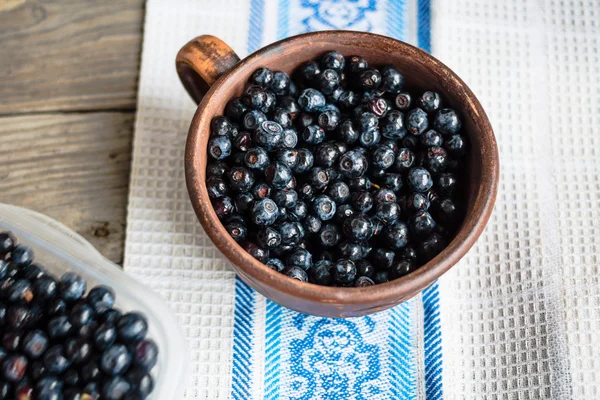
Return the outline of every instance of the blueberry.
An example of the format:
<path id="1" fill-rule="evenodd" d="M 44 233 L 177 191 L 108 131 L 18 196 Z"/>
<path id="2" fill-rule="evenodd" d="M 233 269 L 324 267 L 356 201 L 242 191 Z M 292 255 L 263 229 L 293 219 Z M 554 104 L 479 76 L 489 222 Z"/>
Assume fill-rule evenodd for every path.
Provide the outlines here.
<path id="1" fill-rule="evenodd" d="M 455 157 L 459 157 L 463 156 L 466 152 L 466 142 L 464 137 L 458 134 L 454 134 L 447 139 L 444 143 L 444 147 L 449 154 Z"/>
<path id="2" fill-rule="evenodd" d="M 4 359 L 1 366 L 2 372 L 1 376 L 8 382 L 17 382 L 21 380 L 25 375 L 27 368 L 28 362 L 25 356 L 17 354 L 14 354 L 9 356 Z"/>
<path id="3" fill-rule="evenodd" d="M 266 112 L 262 109 L 267 108 L 268 97 L 266 89 L 257 85 L 251 85 L 246 88 L 244 93 L 241 98 L 242 102 L 248 107 L 255 110 Z"/>
<path id="4" fill-rule="evenodd" d="M 456 190 L 457 186 L 457 179 L 454 173 L 447 172 L 446 173 L 442 173 L 437 176 L 436 181 L 436 186 L 440 194 L 445 196 L 449 196 L 453 194 Z"/>
<path id="5" fill-rule="evenodd" d="M 298 163 L 292 169 L 294 173 L 300 174 L 306 172 L 312 168 L 314 161 L 314 156 L 312 152 L 308 149 L 300 148 L 298 151 Z"/>
<path id="6" fill-rule="evenodd" d="M 359 83 L 363 90 L 368 91 L 379 88 L 382 82 L 382 76 L 378 70 L 374 69 L 368 69 L 361 72 L 359 76 Z"/>
<path id="7" fill-rule="evenodd" d="M 279 97 L 277 102 L 277 106 L 281 109 L 287 112 L 294 121 L 301 111 L 300 107 L 294 97 L 288 96 L 283 97 Z"/>
<path id="8" fill-rule="evenodd" d="M 314 161 L 316 165 L 326 168 L 334 165 L 338 158 L 340 153 L 338 148 L 335 144 L 329 143 L 324 143 L 317 146 L 315 150 L 314 157 Z"/>
<path id="9" fill-rule="evenodd" d="M 277 247 L 281 244 L 281 234 L 275 229 L 270 227 L 266 227 L 259 230 L 256 237 L 258 243 L 261 247 L 269 249 Z"/>
<path id="10" fill-rule="evenodd" d="M 375 273 L 375 269 L 372 264 L 368 261 L 364 259 L 360 259 L 362 260 L 357 260 L 355 263 L 357 270 L 357 275 L 360 277 L 364 276 L 367 277 L 372 277 Z"/>
<path id="11" fill-rule="evenodd" d="M 324 247 L 331 247 L 336 245 L 341 241 L 341 236 L 337 225 L 332 224 L 328 223 L 323 225 L 319 233 L 319 244 Z"/>
<path id="12" fill-rule="evenodd" d="M 131 388 L 130 384 L 127 380 L 122 377 L 118 376 L 113 376 L 113 377 L 104 382 L 102 388 L 102 399 L 109 400 L 123 400 Z"/>
<path id="13" fill-rule="evenodd" d="M 89 305 L 85 303 L 78 303 L 73 306 L 70 312 L 69 316 L 69 320 L 73 326 L 77 329 L 91 322 L 95 315 L 94 309 Z"/>
<path id="14" fill-rule="evenodd" d="M 306 143 L 311 144 L 318 144 L 324 141 L 326 135 L 324 129 L 317 125 L 311 125 L 306 127 L 302 134 L 302 138 Z"/>
<path id="15" fill-rule="evenodd" d="M 456 225 L 459 221 L 460 213 L 455 203 L 452 199 L 447 198 L 440 201 L 432 212 L 438 220 L 444 224 L 451 226 Z"/>
<path id="16" fill-rule="evenodd" d="M 15 331 L 8 331 L 2 335 L 2 340 L 0 343 L 3 348 L 8 352 L 14 352 L 18 350 L 21 344 L 23 337 L 20 331 L 19 330 Z"/>
<path id="17" fill-rule="evenodd" d="M 425 166 L 433 173 L 438 173 L 443 172 L 447 168 L 448 162 L 448 156 L 446 152 L 443 148 L 439 147 L 431 147 L 426 150 L 424 162 Z"/>
<path id="18" fill-rule="evenodd" d="M 367 177 L 359 177 L 357 178 L 349 179 L 348 181 L 348 185 L 351 190 L 354 191 L 366 190 L 371 189 L 372 185 L 371 180 Z"/>
<path id="19" fill-rule="evenodd" d="M 348 144 L 352 144 L 356 142 L 360 136 L 360 132 L 356 129 L 352 121 L 347 119 L 340 123 L 338 130 L 338 138 L 344 142 Z"/>
<path id="20" fill-rule="evenodd" d="M 384 283 L 389 282 L 389 278 L 388 273 L 387 271 L 379 271 L 377 272 L 376 272 L 373 278 L 373 280 L 376 284 L 380 284 Z"/>
<path id="21" fill-rule="evenodd" d="M 382 145 L 378 145 L 374 150 L 371 157 L 371 165 L 375 168 L 386 169 L 390 167 L 394 164 L 395 160 L 395 154 L 393 150 L 386 146 Z"/>
<path id="22" fill-rule="evenodd" d="M 320 127 L 327 131 L 332 131 L 336 129 L 340 122 L 341 118 L 340 113 L 334 110 L 328 110 L 323 112 L 318 116 L 317 121 Z"/>
<path id="23" fill-rule="evenodd" d="M 396 196 L 396 195 L 393 191 L 389 189 L 384 188 L 376 191 L 374 193 L 373 197 L 375 204 L 377 204 L 389 202 L 396 202 L 397 197 Z"/>
<path id="24" fill-rule="evenodd" d="M 228 169 L 229 169 L 227 165 L 224 161 L 212 161 L 208 164 L 206 172 L 207 178 L 210 177 L 214 176 L 219 177 L 223 177 Z"/>
<path id="25" fill-rule="evenodd" d="M 422 193 L 428 191 L 433 186 L 433 181 L 430 174 L 426 169 L 417 167 L 410 170 L 408 174 L 408 184 L 411 190 Z"/>
<path id="26" fill-rule="evenodd" d="M 372 196 L 370 192 L 366 191 L 360 191 L 351 193 L 351 199 L 350 201 L 353 208 L 359 212 L 365 213 L 369 211 L 373 207 L 374 201 Z"/>
<path id="27" fill-rule="evenodd" d="M 36 391 L 37 395 L 36 400 L 62 400 L 61 392 L 63 389 L 63 382 L 56 377 L 52 376 L 47 376 L 40 379 L 36 384 Z"/>
<path id="28" fill-rule="evenodd" d="M 381 134 L 379 130 L 380 129 L 375 128 L 370 130 L 362 132 L 359 137 L 359 141 L 362 146 L 367 147 L 372 147 L 376 145 L 381 139 Z"/>
<path id="29" fill-rule="evenodd" d="M 283 127 L 276 122 L 270 121 L 264 121 L 255 129 L 254 133 L 253 140 L 255 144 L 264 148 L 268 151 L 273 151 L 277 149 L 282 145 L 283 137 Z"/>
<path id="30" fill-rule="evenodd" d="M 462 125 L 461 121 L 457 114 L 454 110 L 448 108 L 444 108 L 437 112 L 434 119 L 434 128 L 442 134 L 451 135 L 457 134 L 460 129 Z"/>
<path id="31" fill-rule="evenodd" d="M 115 344 L 103 352 L 100 361 L 100 367 L 103 372 L 110 376 L 121 375 L 128 369 L 132 361 L 132 357 L 127 347 L 121 344 Z"/>
<path id="32" fill-rule="evenodd" d="M 238 120 L 242 118 L 244 114 L 248 111 L 248 107 L 242 102 L 240 97 L 235 97 L 227 103 L 225 112 L 228 117 Z"/>
<path id="33" fill-rule="evenodd" d="M 279 208 L 293 207 L 297 203 L 298 199 L 298 194 L 295 190 L 291 189 L 283 189 L 281 190 L 277 190 L 274 192 L 273 199 Z"/>
<path id="34" fill-rule="evenodd" d="M 298 190 L 300 200 L 301 199 L 308 202 L 312 202 L 315 196 L 315 191 L 313 187 L 308 183 L 306 183 L 301 186 L 300 186 Z"/>
<path id="35" fill-rule="evenodd" d="M 316 112 L 326 104 L 326 100 L 324 95 L 319 91 L 315 89 L 310 88 L 303 90 L 298 99 L 298 103 L 302 110 L 309 112 Z"/>
<path id="36" fill-rule="evenodd" d="M 434 230 L 437 225 L 435 221 L 427 211 L 421 211 L 411 216 L 410 224 L 411 230 L 415 236 L 420 237 L 425 237 Z"/>
<path id="37" fill-rule="evenodd" d="M 305 249 L 301 248 L 296 248 L 289 253 L 286 259 L 286 267 L 297 267 L 302 269 L 306 271 L 311 268 L 312 264 L 312 254 Z"/>
<path id="38" fill-rule="evenodd" d="M 279 231 L 281 235 L 282 239 L 282 244 L 286 245 L 290 245 L 297 244 L 304 236 L 304 230 L 300 222 L 285 222 L 280 226 Z"/>
<path id="39" fill-rule="evenodd" d="M 345 63 L 346 67 L 346 71 L 351 74 L 357 74 L 367 69 L 368 69 L 368 63 L 363 57 L 356 55 L 346 57 Z"/>
<path id="40" fill-rule="evenodd" d="M 132 393 L 136 393 L 140 395 L 139 399 L 145 399 L 152 391 L 154 387 L 154 382 L 152 378 L 146 371 L 136 368 L 132 368 L 125 374 L 125 378 L 131 386 L 131 388 L 128 394 Z"/>
<path id="41" fill-rule="evenodd" d="M 118 321 L 121 318 L 122 314 L 120 310 L 115 308 L 113 308 L 106 311 L 100 315 L 100 322 L 106 322 L 115 325 Z"/>
<path id="42" fill-rule="evenodd" d="M 227 117 L 222 116 L 218 116 L 211 119 L 210 130 L 212 136 L 226 136 L 230 138 L 232 137 L 232 134 L 236 129 L 232 123 Z"/>
<path id="43" fill-rule="evenodd" d="M 411 194 L 407 197 L 406 205 L 409 211 L 415 212 L 424 211 L 428 210 L 430 206 L 430 202 L 428 196 L 423 193 L 416 192 Z"/>
<path id="44" fill-rule="evenodd" d="M 295 148 L 298 143 L 298 135 L 296 131 L 294 129 L 288 128 L 289 129 L 284 129 L 283 134 L 283 139 L 282 146 L 286 148 Z"/>
<path id="45" fill-rule="evenodd" d="M 113 324 L 105 322 L 97 327 L 93 336 L 94 343 L 97 349 L 101 351 L 105 350 L 114 344 L 117 339 L 117 329 Z"/>
<path id="46" fill-rule="evenodd" d="M 75 301 L 81 298 L 84 294 L 86 290 L 86 282 L 82 277 L 75 273 L 69 272 L 71 273 L 65 273 L 62 277 L 59 284 L 60 294 L 63 299 L 67 301 Z"/>
<path id="47" fill-rule="evenodd" d="M 398 172 L 402 172 L 406 171 L 412 167 L 414 163 L 415 159 L 415 155 L 410 149 L 406 148 L 400 148 L 396 156 L 394 167 Z"/>
<path id="48" fill-rule="evenodd" d="M 338 167 L 342 175 L 348 178 L 357 178 L 362 176 L 366 172 L 367 168 L 367 161 L 366 157 L 359 152 L 355 150 L 351 150 L 341 156 L 338 163 Z"/>
<path id="49" fill-rule="evenodd" d="M 206 185 L 209 197 L 215 199 L 227 195 L 229 191 L 228 185 L 226 183 L 222 178 L 214 176 L 210 176 L 206 181 Z"/>
<path id="50" fill-rule="evenodd" d="M 308 208 L 305 202 L 301 201 L 298 201 L 295 205 L 289 208 L 289 218 L 293 221 L 300 221 L 304 219 L 308 214 Z"/>
<path id="51" fill-rule="evenodd" d="M 148 328 L 147 320 L 142 314 L 135 312 L 131 312 L 123 315 L 118 322 L 117 326 L 119 339 L 125 343 L 133 343 L 142 340 L 146 336 Z"/>
<path id="52" fill-rule="evenodd" d="M 269 87 L 273 81 L 273 72 L 267 68 L 263 67 L 258 69 L 251 75 L 250 82 L 256 85 L 265 87 Z"/>
<path id="53" fill-rule="evenodd" d="M 340 53 L 335 51 L 331 51 L 323 55 L 321 59 L 321 65 L 326 69 L 332 69 L 340 73 L 344 70 L 345 65 L 345 61 L 344 56 Z"/>
<path id="54" fill-rule="evenodd" d="M 256 183 L 249 192 L 253 195 L 254 199 L 259 200 L 270 197 L 272 192 L 272 189 L 268 184 L 264 183 Z"/>
<path id="55" fill-rule="evenodd" d="M 69 362 L 75 365 L 81 364 L 87 362 L 90 358 L 92 356 L 93 350 L 92 344 L 84 338 L 70 338 L 65 341 L 64 353 Z"/>
<path id="56" fill-rule="evenodd" d="M 350 190 L 348 186 L 345 182 L 341 181 L 337 181 L 327 187 L 326 193 L 335 203 L 339 205 L 344 204 L 348 202 L 350 198 Z"/>
<path id="57" fill-rule="evenodd" d="M 20 267 L 25 267 L 29 265 L 33 262 L 34 257 L 34 253 L 32 249 L 24 245 L 18 244 L 12 249 L 10 259 L 12 263 Z"/>
<path id="58" fill-rule="evenodd" d="M 387 100 L 381 97 L 376 97 L 367 102 L 367 106 L 369 111 L 377 117 L 380 118 L 384 117 L 391 108 L 391 107 Z"/>
<path id="59" fill-rule="evenodd" d="M 278 107 L 276 107 L 273 112 L 272 115 L 272 120 L 277 123 L 285 129 L 293 127 L 292 126 L 292 119 L 289 113 L 285 109 Z"/>
<path id="60" fill-rule="evenodd" d="M 285 270 L 284 273 L 287 276 L 293 279 L 298 280 L 302 282 L 308 282 L 308 276 L 305 270 L 302 269 L 297 267 L 293 267 Z"/>
<path id="61" fill-rule="evenodd" d="M 400 93 L 404 84 L 404 78 L 399 71 L 392 66 L 384 66 L 381 70 L 381 81 L 382 79 L 381 89 L 391 94 L 396 94 Z"/>
<path id="62" fill-rule="evenodd" d="M 28 365 L 28 372 L 31 377 L 34 381 L 38 381 L 43 378 L 43 377 L 48 375 L 48 373 L 46 369 L 41 360 L 37 360 L 35 361 L 34 361 Z M 0 395 L 0 399 L 3 399 L 2 395 L 1 397 Z"/>
<path id="63" fill-rule="evenodd" d="M 65 301 L 62 299 L 58 298 L 58 299 L 51 300 L 47 308 L 48 315 L 51 317 L 62 315 L 66 314 L 67 309 L 67 305 Z"/>
<path id="64" fill-rule="evenodd" d="M 353 282 L 356 276 L 356 265 L 351 260 L 343 259 L 338 259 L 334 264 L 332 269 L 333 273 L 334 280 L 338 283 L 348 283 Z"/>
<path id="65" fill-rule="evenodd" d="M 44 366 L 45 366 L 49 373 L 58 375 L 63 373 L 71 364 L 70 360 L 66 357 L 64 349 L 62 345 L 55 345 L 46 351 L 43 357 Z"/>
<path id="66" fill-rule="evenodd" d="M 314 61 L 310 61 L 303 64 L 300 68 L 300 74 L 303 79 L 308 83 L 315 82 L 322 72 L 318 63 Z"/>
<path id="67" fill-rule="evenodd" d="M 100 379 L 102 375 L 102 373 L 96 361 L 90 361 L 84 365 L 79 368 L 80 375 L 82 380 L 86 382 L 96 381 Z"/>
<path id="68" fill-rule="evenodd" d="M 443 143 L 443 139 L 441 134 L 436 131 L 431 129 L 427 131 L 420 136 L 420 142 L 423 147 L 438 147 L 442 145 Z"/>
<path id="69" fill-rule="evenodd" d="M 372 220 L 365 214 L 360 213 L 352 216 L 346 219 L 343 224 L 343 231 L 346 237 L 352 241 L 359 242 L 364 242 L 368 240 L 372 237 L 374 232 L 374 228 Z"/>
<path id="70" fill-rule="evenodd" d="M 208 152 L 210 156 L 216 160 L 222 160 L 228 157 L 231 153 L 232 145 L 231 141 L 228 137 L 224 136 L 217 136 L 210 139 L 208 143 Z"/>
<path id="71" fill-rule="evenodd" d="M 346 219 L 347 218 L 355 214 L 356 213 L 353 209 L 351 205 L 347 204 L 343 204 L 341 205 L 336 207 L 336 214 L 334 218 L 336 223 L 341 225 Z"/>
<path id="72" fill-rule="evenodd" d="M 266 115 L 262 112 L 258 110 L 248 110 L 244 115 L 242 120 L 242 124 L 245 129 L 252 131 L 259 127 L 261 123 L 267 121 Z"/>
<path id="73" fill-rule="evenodd" d="M 229 183 L 229 187 L 233 190 L 237 192 L 248 192 L 253 186 L 255 181 L 254 174 L 246 168 L 238 166 L 232 168 L 227 172 L 227 176 Z"/>
<path id="74" fill-rule="evenodd" d="M 351 109 L 357 106 L 360 102 L 360 98 L 357 93 L 350 90 L 344 90 L 339 96 L 337 100 L 337 104 L 338 104 L 342 107 L 347 109 Z"/>
<path id="75" fill-rule="evenodd" d="M 336 210 L 336 205 L 334 201 L 330 197 L 326 195 L 319 195 L 313 200 L 312 205 L 312 212 L 318 217 L 322 220 L 325 221 L 332 219 L 334 217 Z"/>
<path id="76" fill-rule="evenodd" d="M 401 141 L 401 145 L 406 148 L 413 150 L 417 148 L 419 143 L 418 137 L 413 135 L 406 135 Z"/>
<path id="77" fill-rule="evenodd" d="M 321 285 L 328 286 L 333 282 L 332 272 L 333 262 L 326 260 L 317 261 L 311 271 L 311 282 Z"/>
<path id="78" fill-rule="evenodd" d="M 212 203 L 215 212 L 219 219 L 223 219 L 230 215 L 234 212 L 234 205 L 232 199 L 226 196 L 213 200 Z"/>
<path id="79" fill-rule="evenodd" d="M 381 132 L 383 137 L 396 140 L 405 137 L 406 133 L 406 129 L 404 123 L 404 116 L 402 112 L 395 110 L 391 110 L 393 111 L 388 112 L 386 116 L 382 118 L 381 123 Z"/>
<path id="80" fill-rule="evenodd" d="M 322 222 L 317 216 L 310 214 L 305 217 L 302 223 L 304 228 L 306 232 L 310 234 L 314 234 L 318 233 L 321 229 L 322 226 Z"/>
<path id="81" fill-rule="evenodd" d="M 276 258 L 269 258 L 265 263 L 266 266 L 273 270 L 277 272 L 281 272 L 285 269 L 285 265 L 280 259 Z"/>
<path id="82" fill-rule="evenodd" d="M 233 141 L 233 148 L 238 151 L 245 152 L 254 145 L 253 141 L 252 136 L 249 132 L 245 131 L 242 131 Z"/>
<path id="83" fill-rule="evenodd" d="M 316 116 L 311 113 L 305 112 L 307 113 L 301 113 L 299 117 L 296 122 L 297 122 L 297 126 L 299 130 L 303 130 L 307 127 L 316 123 Z"/>
<path id="84" fill-rule="evenodd" d="M 389 189 L 396 193 L 400 192 L 403 186 L 402 175 L 395 173 L 387 173 L 383 175 L 381 181 L 381 185 L 385 188 Z"/>
<path id="85" fill-rule="evenodd" d="M 400 206 L 396 203 L 387 202 L 385 203 L 379 203 L 376 208 L 375 214 L 375 218 L 387 226 L 395 222 L 400 216 L 401 211 Z"/>
<path id="86" fill-rule="evenodd" d="M 402 221 L 397 221 L 389 226 L 382 232 L 383 238 L 393 249 L 399 249 L 405 246 L 408 242 L 408 238 L 409 232 L 407 226 Z"/>
<path id="87" fill-rule="evenodd" d="M 358 115 L 357 120 L 358 128 L 361 134 L 362 133 L 376 129 L 378 125 L 378 119 L 376 115 L 372 113 L 367 111 L 368 112 L 363 112 Z"/>
<path id="88" fill-rule="evenodd" d="M 34 289 L 30 281 L 22 279 L 16 280 L 8 290 L 8 300 L 13 303 L 25 304 L 31 302 L 34 298 Z"/>
<path id="89" fill-rule="evenodd" d="M 340 76 L 335 70 L 331 69 L 324 69 L 318 78 L 320 91 L 327 95 L 331 94 L 339 87 L 340 81 Z"/>
<path id="90" fill-rule="evenodd" d="M 416 269 L 415 265 L 411 261 L 407 260 L 400 260 L 391 267 L 389 273 L 391 279 L 397 279 L 408 274 Z"/>
<path id="91" fill-rule="evenodd" d="M 5 255 L 9 253 L 14 249 L 17 244 L 16 238 L 14 236 L 11 232 L 1 232 L 0 235 L 0 255 Z"/>
<path id="92" fill-rule="evenodd" d="M 436 92 L 431 91 L 427 91 L 418 99 L 419 106 L 424 110 L 429 113 L 434 112 L 440 109 L 441 99 L 440 95 Z"/>
<path id="93" fill-rule="evenodd" d="M 276 189 L 285 189 L 288 185 L 292 179 L 292 172 L 289 167 L 284 164 L 280 162 L 274 162 L 269 165 L 265 170 L 265 175 L 266 181 Z"/>
<path id="94" fill-rule="evenodd" d="M 420 135 L 428 129 L 429 123 L 428 118 L 426 112 L 420 108 L 416 108 L 408 112 L 406 119 L 406 127 L 408 131 L 414 135 Z"/>
<path id="95" fill-rule="evenodd" d="M 354 285 L 356 287 L 366 287 L 374 285 L 375 283 L 372 279 L 366 276 L 360 276 L 355 280 Z"/>
<path id="96" fill-rule="evenodd" d="M 281 71 L 276 71 L 273 76 L 273 80 L 270 86 L 271 90 L 278 96 L 283 96 L 287 95 L 290 91 L 291 85 L 291 81 L 288 75 Z"/>

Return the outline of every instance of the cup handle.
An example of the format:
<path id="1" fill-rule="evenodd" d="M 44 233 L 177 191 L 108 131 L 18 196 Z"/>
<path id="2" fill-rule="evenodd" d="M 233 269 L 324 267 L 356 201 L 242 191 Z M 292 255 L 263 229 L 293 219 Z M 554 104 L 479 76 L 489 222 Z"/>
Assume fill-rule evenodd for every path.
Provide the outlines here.
<path id="1" fill-rule="evenodd" d="M 178 53 L 176 59 L 176 66 L 177 72 L 182 83 L 186 90 L 198 105 L 203 97 L 210 88 L 219 78 L 223 74 L 236 65 L 240 60 L 236 53 L 224 42 L 218 38 L 210 35 L 202 35 L 193 39 L 181 48 Z"/>

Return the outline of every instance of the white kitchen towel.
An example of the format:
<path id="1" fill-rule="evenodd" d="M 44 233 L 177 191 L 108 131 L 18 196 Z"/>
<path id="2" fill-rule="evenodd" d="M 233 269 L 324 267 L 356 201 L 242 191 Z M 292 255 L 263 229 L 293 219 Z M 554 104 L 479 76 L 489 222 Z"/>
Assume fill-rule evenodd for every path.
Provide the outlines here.
<path id="1" fill-rule="evenodd" d="M 163 294 L 179 317 L 190 343 L 192 371 L 185 399 L 265 398 L 366 399 L 427 398 L 469 399 L 494 398 L 597 398 L 600 394 L 600 286 L 598 280 L 598 241 L 600 210 L 600 162 L 596 154 L 600 138 L 599 4 L 595 1 L 530 1 L 366 0 L 149 0 L 147 7 L 128 217 L 125 270 Z M 475 90 L 492 121 L 500 147 L 502 179 L 495 212 L 483 236 L 463 261 L 421 295 L 389 311 L 363 318 L 338 320 L 309 317 L 285 309 L 265 299 L 236 279 L 227 261 L 221 256 L 199 226 L 188 200 L 183 173 L 183 150 L 188 126 L 195 107 L 181 87 L 174 69 L 174 57 L 181 45 L 196 35 L 208 33 L 221 37 L 242 56 L 279 38 L 319 29 L 357 29 L 386 34 L 420 45 L 451 66 Z"/>

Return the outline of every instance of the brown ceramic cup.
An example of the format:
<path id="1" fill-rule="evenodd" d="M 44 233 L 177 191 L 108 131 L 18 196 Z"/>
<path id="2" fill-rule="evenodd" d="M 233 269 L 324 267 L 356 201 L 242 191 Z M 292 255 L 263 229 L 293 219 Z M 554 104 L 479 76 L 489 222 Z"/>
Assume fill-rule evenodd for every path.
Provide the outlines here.
<path id="1" fill-rule="evenodd" d="M 217 38 L 210 36 L 200 36 L 187 43 L 179 52 L 176 59 L 177 71 L 185 88 L 199 105 L 190 126 L 185 154 L 185 172 L 190 199 L 200 222 L 215 245 L 230 260 L 241 279 L 266 297 L 284 306 L 304 313 L 329 317 L 349 317 L 366 315 L 392 307 L 416 295 L 458 262 L 474 244 L 483 230 L 491 214 L 496 196 L 499 174 L 499 164 L 497 146 L 490 122 L 476 97 L 463 81 L 445 65 L 424 51 L 397 40 L 373 34 L 347 31 L 326 31 L 295 36 L 266 46 L 241 61 L 229 46 Z M 463 131 L 469 140 L 467 204 L 466 216 L 455 237 L 443 251 L 428 263 L 402 278 L 385 283 L 363 288 L 348 288 L 326 287 L 297 281 L 270 269 L 245 252 L 227 233 L 213 210 L 206 188 L 207 145 L 211 118 L 223 114 L 227 101 L 242 93 L 250 75 L 261 66 L 290 73 L 303 62 L 315 59 L 331 49 L 346 55 L 361 55 L 372 65 L 392 64 L 405 76 L 407 90 L 419 93 L 429 89 L 439 92 L 447 105 L 459 111 L 462 116 Z"/>

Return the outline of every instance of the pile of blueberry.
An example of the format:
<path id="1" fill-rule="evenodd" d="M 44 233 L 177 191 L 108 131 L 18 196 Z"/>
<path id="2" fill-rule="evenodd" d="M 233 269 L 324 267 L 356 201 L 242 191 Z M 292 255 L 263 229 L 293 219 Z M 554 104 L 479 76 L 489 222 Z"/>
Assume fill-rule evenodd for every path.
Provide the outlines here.
<path id="1" fill-rule="evenodd" d="M 329 286 L 367 286 L 402 277 L 427 262 L 441 251 L 452 237 L 463 218 L 459 189 L 465 164 L 466 142 L 461 132 L 461 121 L 456 111 L 443 107 L 443 101 L 438 93 L 431 91 L 416 95 L 403 90 L 404 78 L 392 65 L 374 69 L 360 56 L 343 57 L 339 52 L 328 52 L 320 60 L 304 63 L 292 74 L 293 80 L 284 72 L 260 68 L 253 73 L 243 95 L 230 100 L 223 115 L 211 120 L 206 186 L 215 211 L 229 233 L 250 254 L 271 268 L 295 279 Z"/>
<path id="2" fill-rule="evenodd" d="M 146 338 L 148 327 L 146 317 L 136 312 L 123 314 L 114 307 L 115 295 L 110 287 L 98 286 L 93 288 L 86 294 L 86 281 L 74 273 L 67 273 L 57 280 L 42 266 L 33 262 L 34 255 L 31 249 L 18 243 L 12 233 L 0 233 L 0 400 L 135 400 L 146 399 L 153 390 L 153 380 L 149 373 L 157 362 L 158 348 L 152 340 Z"/>

